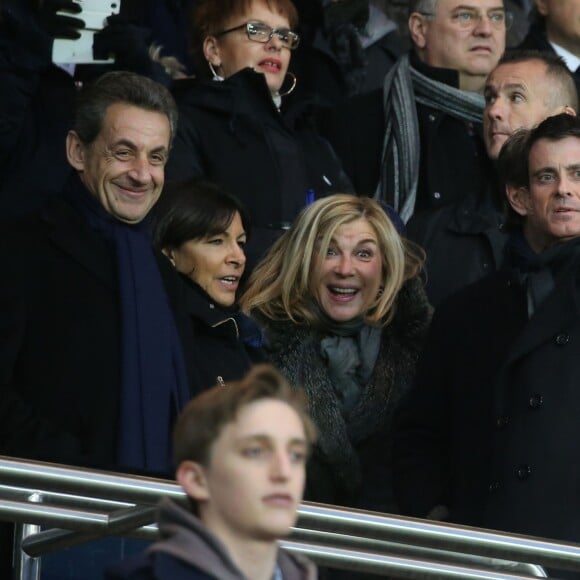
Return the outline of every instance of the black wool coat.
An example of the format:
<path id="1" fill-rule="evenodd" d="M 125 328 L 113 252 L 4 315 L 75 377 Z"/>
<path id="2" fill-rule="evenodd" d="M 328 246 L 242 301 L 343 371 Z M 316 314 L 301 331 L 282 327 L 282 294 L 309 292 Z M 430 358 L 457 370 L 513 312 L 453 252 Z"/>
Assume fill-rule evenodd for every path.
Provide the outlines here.
<path id="1" fill-rule="evenodd" d="M 110 246 L 89 227 L 84 218 L 63 199 L 58 198 L 41 212 L 2 226 L 0 238 L 0 261 L 4 273 L 0 290 L 0 454 L 75 465 L 117 470 L 117 446 L 119 431 L 119 398 L 121 386 L 120 310 L 116 261 Z M 192 351 L 193 336 L 191 324 L 182 307 L 184 299 L 182 281 L 164 256 L 158 254 L 157 260 L 183 346 L 192 395 L 199 389 Z"/>
<path id="2" fill-rule="evenodd" d="M 410 386 L 415 372 L 415 365 L 425 332 L 429 323 L 431 311 L 420 280 L 414 279 L 405 284 L 398 297 L 395 318 L 383 329 L 378 357 L 372 376 L 347 420 L 343 416 L 326 364 L 320 353 L 320 342 L 324 335 L 310 327 L 294 325 L 290 323 L 266 323 L 265 328 L 271 362 L 295 385 L 306 392 L 310 412 L 318 430 L 318 440 L 308 471 L 305 499 L 320 502 L 396 513 L 397 507 L 392 495 L 391 432 L 393 414 L 401 398 Z"/>
<path id="3" fill-rule="evenodd" d="M 167 180 L 177 181 L 194 177 L 204 177 L 219 184 L 227 191 L 237 196 L 247 209 L 252 221 L 252 232 L 247 249 L 249 262 L 254 266 L 257 259 L 293 220 L 306 203 L 307 193 L 311 189 L 316 198 L 337 192 L 351 192 L 352 187 L 330 145 L 315 132 L 306 103 L 284 104 L 280 113 L 276 108 L 262 74 L 246 68 L 222 82 L 209 81 L 204 83 L 186 81 L 175 83 L 174 92 L 180 115 L 178 129 L 166 170 Z"/>
<path id="4" fill-rule="evenodd" d="M 467 194 L 463 199 L 439 209 L 415 214 L 407 224 L 405 235 L 424 249 L 426 253 L 425 273 L 426 277 L 426 291 L 430 302 L 435 308 L 446 298 L 462 288 L 499 270 L 503 263 L 504 248 L 508 237 L 504 230 L 504 219 L 502 213 L 496 208 L 491 191 L 481 195 Z"/>
<path id="5" fill-rule="evenodd" d="M 462 198 L 469 192 L 485 190 L 488 178 L 487 159 L 483 142 L 481 124 L 472 124 L 459 120 L 425 105 L 416 103 L 420 136 L 420 162 L 416 212 L 431 209 L 437 209 Z M 339 157 L 348 176 L 352 182 L 357 194 L 371 196 L 375 193 L 380 178 L 384 137 L 386 128 L 384 109 L 383 89 L 379 89 L 354 98 L 328 111 L 321 111 L 317 118 L 320 133 L 327 138 Z M 420 72 L 433 79 L 456 88 L 459 84 L 457 71 L 426 66 L 411 52 L 411 64 Z"/>
<path id="6" fill-rule="evenodd" d="M 454 522 L 569 541 L 580 541 L 577 514 L 579 507 L 580 471 L 577 460 L 580 367 L 576 347 L 580 340 L 580 277 L 577 271 L 557 285 L 528 321 L 526 291 L 513 273 L 502 272 L 471 286 L 449 299 L 437 309 L 418 371 L 416 384 L 399 412 L 395 441 L 395 486 L 403 513 L 423 517 L 436 505 L 446 505 Z"/>

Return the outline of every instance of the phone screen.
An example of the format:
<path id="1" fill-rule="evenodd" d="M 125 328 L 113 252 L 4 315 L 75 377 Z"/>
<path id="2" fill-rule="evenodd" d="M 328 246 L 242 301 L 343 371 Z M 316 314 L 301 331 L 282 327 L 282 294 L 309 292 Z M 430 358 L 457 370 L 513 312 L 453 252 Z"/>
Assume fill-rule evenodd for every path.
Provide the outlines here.
<path id="1" fill-rule="evenodd" d="M 119 13 L 121 0 L 74 0 L 82 8 L 81 13 L 73 15 L 85 22 L 86 28 L 79 31 L 81 36 L 78 40 L 60 39 L 55 39 L 52 52 L 52 60 L 54 64 L 77 63 L 113 63 L 114 59 L 97 60 L 93 58 L 93 40 L 95 32 L 103 29 L 109 16 Z M 71 16 L 70 13 L 62 11 L 56 13 Z"/>

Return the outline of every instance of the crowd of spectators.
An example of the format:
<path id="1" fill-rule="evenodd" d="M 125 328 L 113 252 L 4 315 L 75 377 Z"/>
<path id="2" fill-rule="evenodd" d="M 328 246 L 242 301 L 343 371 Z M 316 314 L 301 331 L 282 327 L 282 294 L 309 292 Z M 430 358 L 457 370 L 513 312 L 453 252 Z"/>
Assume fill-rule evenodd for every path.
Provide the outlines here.
<path id="1" fill-rule="evenodd" d="M 580 78 L 580 3 L 574 0 L 122 0 L 94 35 L 89 62 L 61 62 L 52 55 L 56 42 L 86 39 L 87 14 L 76 0 L 0 0 L 0 260 L 4 274 L 0 290 L 0 454 L 172 478 L 170 430 L 190 397 L 239 381 L 257 362 L 270 361 L 306 398 L 318 435 L 307 464 L 305 499 L 580 542 L 573 509 L 578 482 L 574 468 L 576 362 L 572 353 L 579 326 L 576 259 L 580 223 L 580 123 L 577 119 Z M 64 555 L 46 580 L 73 569 Z M 525 503 L 543 505 L 532 517 Z"/>

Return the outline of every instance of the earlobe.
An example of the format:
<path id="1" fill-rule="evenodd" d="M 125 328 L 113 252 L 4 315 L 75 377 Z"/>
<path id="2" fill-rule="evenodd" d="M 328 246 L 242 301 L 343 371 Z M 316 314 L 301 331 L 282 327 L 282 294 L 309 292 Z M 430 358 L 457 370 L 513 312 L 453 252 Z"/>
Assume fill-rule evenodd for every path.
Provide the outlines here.
<path id="1" fill-rule="evenodd" d="M 164 248 L 162 248 L 161 252 L 166 256 L 171 263 L 173 267 L 176 267 L 176 264 L 174 254 L 172 249 Z"/>
<path id="2" fill-rule="evenodd" d="M 76 132 L 72 130 L 68 132 L 66 140 L 66 151 L 68 162 L 78 171 L 83 171 L 85 162 L 84 161 L 85 147 L 76 133 Z"/>
<path id="3" fill-rule="evenodd" d="M 414 11 L 409 17 L 408 24 L 410 35 L 415 46 L 419 49 L 424 49 L 426 45 L 426 37 L 425 33 L 427 24 L 424 16 Z"/>
<path id="4" fill-rule="evenodd" d="M 206 472 L 205 468 L 199 463 L 191 461 L 182 461 L 178 467 L 176 473 L 176 480 L 184 490 L 188 496 L 199 502 L 207 501 L 210 497 L 210 493 L 207 481 Z"/>
<path id="5" fill-rule="evenodd" d="M 221 67 L 221 62 L 219 46 L 218 42 L 216 38 L 212 36 L 205 37 L 203 44 L 203 51 L 206 61 L 215 67 Z"/>
<path id="6" fill-rule="evenodd" d="M 529 193 L 527 188 L 523 187 L 518 187 L 506 185 L 506 195 L 510 205 L 515 212 L 522 216 L 528 215 L 529 211 L 528 205 Z"/>

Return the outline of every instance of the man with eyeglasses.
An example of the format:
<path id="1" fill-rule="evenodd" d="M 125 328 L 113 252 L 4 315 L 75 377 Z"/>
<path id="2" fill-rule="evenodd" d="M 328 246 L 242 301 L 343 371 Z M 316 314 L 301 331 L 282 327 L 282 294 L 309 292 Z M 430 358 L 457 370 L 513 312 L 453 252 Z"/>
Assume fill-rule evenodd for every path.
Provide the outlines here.
<path id="1" fill-rule="evenodd" d="M 532 22 L 530 29 L 520 48 L 533 49 L 555 53 L 563 59 L 570 70 L 575 76 L 577 87 L 580 91 L 580 3 L 576 0 L 535 0 Z"/>
<path id="2" fill-rule="evenodd" d="M 374 195 L 392 205 L 406 223 L 414 213 L 444 206 L 457 200 L 475 188 L 485 188 L 490 172 L 481 133 L 481 121 L 484 103 L 481 93 L 486 79 L 504 51 L 506 30 L 511 22 L 511 16 L 504 9 L 502 0 L 411 0 L 410 5 L 409 30 L 414 50 L 402 57 L 386 76 L 383 89 L 356 99 L 321 118 L 321 127 L 341 159 L 359 194 Z"/>
<path id="3" fill-rule="evenodd" d="M 431 304 L 436 307 L 447 297 L 463 287 L 495 272 L 502 266 L 506 241 L 504 207 L 505 199 L 500 186 L 495 180 L 495 167 L 487 190 L 470 192 L 457 202 L 436 210 L 417 214 L 408 223 L 406 235 L 425 249 L 427 255 L 426 268 L 426 290 Z M 505 54 L 487 79 L 484 91 L 486 104 L 483 116 L 484 139 L 488 157 L 495 164 L 504 143 L 512 133 L 521 128 L 531 128 L 549 116 L 565 112 L 574 115 L 578 107 L 578 100 L 573 77 L 562 60 L 555 54 L 532 51 L 511 51 Z"/>

